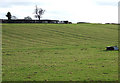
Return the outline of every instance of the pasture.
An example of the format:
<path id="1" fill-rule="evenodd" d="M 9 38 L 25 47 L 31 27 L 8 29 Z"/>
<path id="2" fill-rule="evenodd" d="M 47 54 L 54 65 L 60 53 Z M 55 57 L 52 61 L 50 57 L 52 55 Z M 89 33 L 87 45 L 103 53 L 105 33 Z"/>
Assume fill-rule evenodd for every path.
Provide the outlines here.
<path id="1" fill-rule="evenodd" d="M 2 76 L 2 80 L 5 81 L 114 81 L 118 80 L 118 51 L 106 51 L 105 48 L 107 46 L 111 46 L 118 45 L 118 26 L 116 25 L 104 24 L 2 24 Z"/>

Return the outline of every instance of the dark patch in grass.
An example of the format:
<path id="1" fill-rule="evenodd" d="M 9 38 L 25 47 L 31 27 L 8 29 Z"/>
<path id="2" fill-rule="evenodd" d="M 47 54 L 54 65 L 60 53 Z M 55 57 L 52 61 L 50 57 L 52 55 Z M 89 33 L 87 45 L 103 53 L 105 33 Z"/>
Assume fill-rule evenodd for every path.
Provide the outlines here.
<path id="1" fill-rule="evenodd" d="M 1 52 L 4 53 L 6 52 Z"/>
<path id="2" fill-rule="evenodd" d="M 78 61 L 78 59 L 75 59 L 75 61 Z"/>
<path id="3" fill-rule="evenodd" d="M 107 73 L 102 73 L 105 74 L 109 74 Z"/>
<path id="4" fill-rule="evenodd" d="M 57 77 L 61 77 L 63 76 L 59 76 Z"/>
<path id="5" fill-rule="evenodd" d="M 6 44 L 1 44 L 4 45 Z"/>
<path id="6" fill-rule="evenodd" d="M 47 81 L 49 80 L 45 80 L 43 81 Z"/>
<path id="7" fill-rule="evenodd" d="M 73 72 L 69 72 L 69 74 L 73 74 Z"/>
<path id="8" fill-rule="evenodd" d="M 53 53 L 56 54 L 60 54 L 58 53 Z"/>
<path id="9" fill-rule="evenodd" d="M 98 48 L 94 46 L 93 46 L 90 48 Z"/>
<path id="10" fill-rule="evenodd" d="M 29 76 L 26 78 L 30 79 L 32 77 Z"/>
<path id="11" fill-rule="evenodd" d="M 10 54 L 5 54 L 8 55 L 12 55 Z"/>
<path id="12" fill-rule="evenodd" d="M 36 74 L 38 72 L 33 72 Z"/>
<path id="13" fill-rule="evenodd" d="M 108 59 L 104 59 L 102 60 L 106 60 Z"/>
<path id="14" fill-rule="evenodd" d="M 83 48 L 80 50 L 87 50 L 87 48 Z"/>
<path id="15" fill-rule="evenodd" d="M 3 76 L 5 76 L 4 72 L 2 75 Z"/>
<path id="16" fill-rule="evenodd" d="M 80 64 L 82 64 L 81 62 Z"/>
<path id="17" fill-rule="evenodd" d="M 95 65 L 93 64 L 87 64 L 90 65 Z"/>

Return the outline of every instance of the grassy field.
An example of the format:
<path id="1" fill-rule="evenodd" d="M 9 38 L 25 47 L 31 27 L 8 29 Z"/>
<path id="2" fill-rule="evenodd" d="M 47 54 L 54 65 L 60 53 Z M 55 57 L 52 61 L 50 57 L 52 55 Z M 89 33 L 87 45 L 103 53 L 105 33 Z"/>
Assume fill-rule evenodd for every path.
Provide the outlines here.
<path id="1" fill-rule="evenodd" d="M 3 72 L 2 77 L 3 81 L 113 81 L 118 80 L 118 51 L 105 51 L 105 47 L 107 46 L 111 46 L 118 45 L 118 27 L 117 25 L 95 24 L 3 24 L 2 27 L 3 30 L 2 35 L 2 70 Z"/>

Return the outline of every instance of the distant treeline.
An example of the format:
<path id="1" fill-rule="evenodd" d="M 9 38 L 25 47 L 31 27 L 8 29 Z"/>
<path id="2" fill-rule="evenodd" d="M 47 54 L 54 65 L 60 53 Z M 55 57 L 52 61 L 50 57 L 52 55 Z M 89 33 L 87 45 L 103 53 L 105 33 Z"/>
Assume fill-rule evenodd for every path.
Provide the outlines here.
<path id="1" fill-rule="evenodd" d="M 104 23 L 107 24 L 119 24 L 117 23 Z"/>
<path id="2" fill-rule="evenodd" d="M 72 22 L 66 21 L 52 20 L 34 20 L 30 19 L 32 20 L 20 19 L 13 19 L 9 20 L 5 19 L 0 19 L 1 22 L 4 23 L 46 23 L 59 24 L 72 24 Z M 101 23 L 96 23 L 82 22 L 77 22 L 77 24 L 103 24 Z M 107 24 L 115 24 L 116 25 L 117 24 L 118 26 L 118 23 L 104 23 Z M 119 23 L 119 25 L 120 25 L 120 24 Z"/>
<path id="3" fill-rule="evenodd" d="M 27 20 L 23 19 L 9 20 L 5 19 L 0 19 L 1 20 L 2 20 L 2 23 L 50 23 L 59 24 L 57 23 L 62 24 L 72 24 L 72 22 L 66 21 L 52 20 Z"/>

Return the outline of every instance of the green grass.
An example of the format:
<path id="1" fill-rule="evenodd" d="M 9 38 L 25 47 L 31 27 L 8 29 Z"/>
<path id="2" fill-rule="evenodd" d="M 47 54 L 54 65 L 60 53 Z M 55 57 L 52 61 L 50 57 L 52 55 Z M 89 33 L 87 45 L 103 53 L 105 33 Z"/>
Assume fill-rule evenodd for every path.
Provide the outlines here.
<path id="1" fill-rule="evenodd" d="M 105 51 L 105 47 L 108 46 L 114 45 L 118 45 L 118 29 L 117 25 L 93 24 L 3 24 L 2 27 L 3 31 L 2 32 L 2 70 L 3 72 L 2 77 L 3 81 L 57 81 L 71 81 L 69 80 L 76 81 L 114 81 L 118 80 L 118 51 Z"/>

